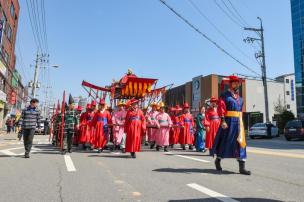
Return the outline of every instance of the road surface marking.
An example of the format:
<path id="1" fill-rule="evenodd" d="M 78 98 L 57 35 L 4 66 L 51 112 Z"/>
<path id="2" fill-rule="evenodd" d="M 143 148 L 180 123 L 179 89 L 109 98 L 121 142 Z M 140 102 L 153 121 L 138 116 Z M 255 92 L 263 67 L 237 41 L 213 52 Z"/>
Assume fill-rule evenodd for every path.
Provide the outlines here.
<path id="1" fill-rule="evenodd" d="M 0 153 L 2 153 L 8 156 L 15 157 L 24 155 L 24 152 L 17 154 L 10 151 L 10 149 L 6 150 L 0 150 Z"/>
<path id="2" fill-rule="evenodd" d="M 68 173 L 69 172 L 75 172 L 76 170 L 76 169 L 70 156 L 68 155 L 64 155 L 64 158 Z"/>
<path id="3" fill-rule="evenodd" d="M 135 196 L 141 196 L 141 193 L 139 192 L 132 192 L 132 195 Z"/>
<path id="4" fill-rule="evenodd" d="M 15 147 L 17 148 L 13 148 L 7 149 L 8 151 L 15 150 L 23 149 L 25 147 Z"/>
<path id="5" fill-rule="evenodd" d="M 238 202 L 238 201 L 228 197 L 224 195 L 209 189 L 205 187 L 199 185 L 195 183 L 190 183 L 192 184 L 187 184 L 187 186 L 192 188 L 209 196 L 217 199 L 223 202 Z"/>
<path id="6" fill-rule="evenodd" d="M 169 152 L 165 154 L 169 155 L 173 155 L 174 156 L 183 158 L 192 160 L 200 162 L 209 163 L 210 163 L 210 161 L 196 158 L 192 157 L 185 156 L 172 153 L 173 152 Z"/>
<path id="7" fill-rule="evenodd" d="M 247 150 L 249 153 L 260 154 L 268 155 L 273 156 L 286 157 L 293 158 L 297 158 L 304 159 L 304 154 L 297 154 L 287 153 L 275 151 L 260 150 L 248 148 Z"/>

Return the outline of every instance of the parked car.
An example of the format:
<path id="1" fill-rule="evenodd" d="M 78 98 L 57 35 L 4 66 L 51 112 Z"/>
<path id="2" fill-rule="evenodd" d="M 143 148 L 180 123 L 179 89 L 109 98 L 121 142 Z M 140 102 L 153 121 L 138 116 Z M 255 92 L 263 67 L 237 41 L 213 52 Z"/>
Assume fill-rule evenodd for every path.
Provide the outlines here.
<path id="1" fill-rule="evenodd" d="M 304 121 L 298 120 L 292 120 L 288 122 L 287 123 L 284 129 L 284 135 L 287 141 L 290 141 L 292 139 L 304 139 Z"/>
<path id="2" fill-rule="evenodd" d="M 249 133 L 248 132 L 250 138 L 253 139 L 256 137 L 264 137 L 269 138 L 278 137 L 279 135 L 279 129 L 274 125 L 270 123 L 256 123 L 250 128 Z"/>

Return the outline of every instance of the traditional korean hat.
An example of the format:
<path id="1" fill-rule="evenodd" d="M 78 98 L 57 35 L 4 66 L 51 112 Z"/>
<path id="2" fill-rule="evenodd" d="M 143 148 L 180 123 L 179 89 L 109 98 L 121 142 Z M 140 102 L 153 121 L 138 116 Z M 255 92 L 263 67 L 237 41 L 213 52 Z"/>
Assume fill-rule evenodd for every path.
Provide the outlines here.
<path id="1" fill-rule="evenodd" d="M 117 105 L 118 106 L 125 106 L 127 104 L 125 102 L 121 101 L 119 101 Z"/>
<path id="2" fill-rule="evenodd" d="M 210 102 L 217 102 L 218 100 L 218 99 L 212 96 L 210 99 Z"/>
<path id="3" fill-rule="evenodd" d="M 234 75 L 230 75 L 229 77 L 229 81 L 230 83 L 233 82 L 239 82 L 242 80 L 240 78 Z"/>
<path id="4" fill-rule="evenodd" d="M 133 98 L 130 100 L 129 99 L 128 105 L 131 105 L 139 102 L 137 99 Z"/>
<path id="5" fill-rule="evenodd" d="M 171 112 L 175 112 L 176 110 L 176 108 L 174 107 L 170 107 L 169 110 Z"/>
<path id="6" fill-rule="evenodd" d="M 92 106 L 96 106 L 97 105 L 96 100 L 92 100 L 91 105 Z"/>
<path id="7" fill-rule="evenodd" d="M 100 105 L 105 105 L 106 104 L 104 99 L 100 99 L 99 104 Z"/>
<path id="8" fill-rule="evenodd" d="M 178 105 L 176 105 L 175 108 L 176 111 L 182 111 L 182 108 Z"/>
<path id="9" fill-rule="evenodd" d="M 154 102 L 150 104 L 151 107 L 156 106 L 157 108 L 158 104 L 155 102 Z"/>
<path id="10" fill-rule="evenodd" d="M 188 103 L 186 103 L 188 102 L 184 103 L 183 108 L 185 109 L 189 109 L 190 107 Z"/>
<path id="11" fill-rule="evenodd" d="M 160 108 L 164 108 L 165 107 L 165 103 L 164 102 L 160 102 L 158 106 Z"/>
<path id="12" fill-rule="evenodd" d="M 74 103 L 74 100 L 71 94 L 69 94 L 69 98 L 68 103 L 69 105 Z"/>
<path id="13" fill-rule="evenodd" d="M 78 104 L 77 111 L 82 111 L 82 107 L 83 106 L 79 105 Z"/>

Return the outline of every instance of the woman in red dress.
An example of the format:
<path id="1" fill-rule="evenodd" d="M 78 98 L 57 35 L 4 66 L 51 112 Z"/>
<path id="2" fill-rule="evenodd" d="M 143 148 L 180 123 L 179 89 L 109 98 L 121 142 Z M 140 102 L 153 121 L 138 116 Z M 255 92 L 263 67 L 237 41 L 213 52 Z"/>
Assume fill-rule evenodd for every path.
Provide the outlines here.
<path id="1" fill-rule="evenodd" d="M 108 137 L 108 124 L 111 124 L 111 116 L 109 112 L 106 108 L 105 100 L 101 99 L 99 104 L 98 106 L 98 110 L 95 112 L 94 117 L 92 123 L 94 125 L 95 131 L 94 144 L 95 148 L 97 148 L 99 153 L 102 152 L 107 143 Z"/>
<path id="2" fill-rule="evenodd" d="M 211 105 L 207 110 L 205 114 L 205 118 L 204 123 L 206 130 L 206 138 L 205 147 L 210 150 L 212 149 L 215 137 L 220 126 L 221 121 L 217 111 L 217 104 L 218 100 L 214 97 L 211 97 L 210 101 L 210 105 Z"/>
<path id="3" fill-rule="evenodd" d="M 130 106 L 126 116 L 125 124 L 126 142 L 126 146 L 125 150 L 126 152 L 130 152 L 132 158 L 136 158 L 136 152 L 139 152 L 141 148 L 141 136 L 145 134 L 146 128 L 146 124 L 145 117 L 143 113 L 138 107 L 138 100 L 134 99 L 131 99 L 127 105 Z"/>

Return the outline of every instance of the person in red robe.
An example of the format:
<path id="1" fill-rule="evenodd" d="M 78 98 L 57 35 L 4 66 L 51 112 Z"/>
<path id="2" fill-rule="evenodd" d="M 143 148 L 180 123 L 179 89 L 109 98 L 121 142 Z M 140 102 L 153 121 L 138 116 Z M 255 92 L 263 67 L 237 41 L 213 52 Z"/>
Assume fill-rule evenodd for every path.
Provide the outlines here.
<path id="1" fill-rule="evenodd" d="M 187 149 L 186 148 L 185 145 L 189 145 L 189 150 L 193 150 L 194 138 L 194 120 L 192 115 L 190 112 L 190 107 L 188 103 L 185 103 L 183 107 L 184 112 L 180 117 L 180 122 L 181 126 L 180 135 L 179 141 L 181 145 L 183 150 Z"/>
<path id="2" fill-rule="evenodd" d="M 95 148 L 98 149 L 98 153 L 102 152 L 107 143 L 108 137 L 108 124 L 111 124 L 111 116 L 109 112 L 106 108 L 106 104 L 104 99 L 101 99 L 98 106 L 98 109 L 94 115 L 94 117 L 92 123 L 95 128 L 94 145 Z"/>
<path id="3" fill-rule="evenodd" d="M 132 158 L 136 158 L 136 152 L 139 152 L 141 148 L 141 137 L 144 133 L 145 135 L 146 128 L 146 124 L 145 117 L 143 113 L 138 107 L 138 100 L 134 99 L 133 99 L 129 101 L 128 106 L 130 106 L 126 116 L 125 126 L 126 140 L 126 146 L 125 150 L 126 152 L 130 152 Z"/>
<path id="4" fill-rule="evenodd" d="M 84 150 L 88 148 L 87 147 L 90 141 L 91 133 L 91 128 L 93 117 L 91 106 L 91 104 L 87 104 L 86 108 L 86 112 L 82 113 L 80 117 L 80 144 L 82 144 Z"/>
<path id="5" fill-rule="evenodd" d="M 92 150 L 94 149 L 95 135 L 95 127 L 92 123 L 92 120 L 91 123 L 91 131 L 89 139 L 89 141 L 91 149 Z M 93 118 L 97 110 L 96 109 L 97 103 L 94 99 L 91 103 L 91 110 L 92 116 Z"/>
<path id="6" fill-rule="evenodd" d="M 211 97 L 210 102 L 210 106 L 207 110 L 205 114 L 204 125 L 206 129 L 206 139 L 205 146 L 209 151 L 212 149 L 215 137 L 220 126 L 221 122 L 220 118 L 217 111 L 217 104 L 218 100 L 214 97 Z"/>

